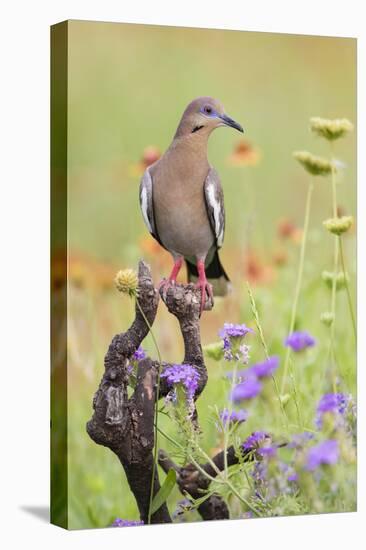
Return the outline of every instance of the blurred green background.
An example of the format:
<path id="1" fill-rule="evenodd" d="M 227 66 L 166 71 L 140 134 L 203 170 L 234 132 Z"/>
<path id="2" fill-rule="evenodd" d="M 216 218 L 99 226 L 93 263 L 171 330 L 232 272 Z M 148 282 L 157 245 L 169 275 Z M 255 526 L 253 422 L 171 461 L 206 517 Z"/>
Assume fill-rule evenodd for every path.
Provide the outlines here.
<path id="1" fill-rule="evenodd" d="M 115 291 L 112 280 L 117 269 L 136 266 L 141 257 L 150 263 L 156 283 L 172 268 L 169 255 L 153 242 L 144 225 L 138 203 L 138 184 L 149 157 L 167 149 L 186 104 L 199 95 L 210 95 L 222 101 L 228 114 L 245 127 L 244 143 L 239 134 L 226 128 L 215 131 L 209 142 L 209 159 L 221 176 L 225 197 L 227 221 L 225 241 L 220 257 L 234 285 L 230 297 L 217 301 L 213 312 L 202 315 L 202 344 L 217 340 L 217 332 L 225 321 L 253 324 L 245 283 L 248 278 L 252 286 L 271 353 L 283 354 L 282 342 L 287 332 L 295 282 L 308 176 L 292 157 L 292 151 L 302 149 L 329 157 L 329 144 L 309 133 L 310 116 L 356 120 L 356 41 L 352 39 L 73 21 L 68 24 L 68 227 L 69 245 L 68 400 L 69 528 L 107 526 L 116 516 L 133 519 L 139 515 L 118 460 L 110 451 L 91 442 L 84 428 L 92 413 L 92 398 L 103 372 L 103 358 L 113 334 L 126 330 L 133 317 L 133 304 Z M 303 289 L 296 326 L 309 330 L 320 343 L 300 364 L 298 373 L 304 414 L 310 424 L 317 396 L 326 389 L 327 380 L 324 359 L 328 334 L 318 317 L 328 308 L 329 292 L 321 281 L 322 269 L 332 270 L 333 241 L 320 222 L 331 215 L 331 188 L 328 179 L 316 180 Z M 208 419 L 210 405 L 224 406 L 228 395 L 219 367 L 207 360 L 210 382 L 197 404 L 204 435 L 204 447 L 209 454 L 220 445 L 215 427 Z M 339 177 L 338 198 L 343 213 L 356 214 L 356 135 L 336 142 L 335 155 L 346 164 Z M 354 353 L 345 294 L 339 293 L 337 335 L 340 375 L 348 391 L 355 391 Z M 160 304 L 155 329 L 164 359 L 179 362 L 182 358 L 182 344 L 177 326 Z M 260 409 L 244 427 L 244 434 L 253 429 L 278 429 L 278 420 Z M 345 252 L 353 290 L 355 269 L 355 234 L 345 239 Z M 263 359 L 258 337 L 252 337 L 252 360 Z M 172 512 L 180 494 L 175 490 L 168 500 Z M 175 431 L 169 420 L 162 419 L 166 432 Z M 150 338 L 143 346 L 155 356 Z M 169 445 L 163 440 L 159 443 L 169 451 Z"/>

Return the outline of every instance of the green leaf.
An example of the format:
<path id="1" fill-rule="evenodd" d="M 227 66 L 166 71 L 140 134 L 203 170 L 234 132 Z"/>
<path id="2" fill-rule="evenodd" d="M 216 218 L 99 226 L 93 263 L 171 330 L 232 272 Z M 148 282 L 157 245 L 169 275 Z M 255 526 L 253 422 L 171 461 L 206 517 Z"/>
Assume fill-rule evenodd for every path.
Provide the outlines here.
<path id="1" fill-rule="evenodd" d="M 164 504 L 176 483 L 176 473 L 174 469 L 170 469 L 163 484 L 153 499 L 151 509 L 151 514 L 153 514 Z"/>

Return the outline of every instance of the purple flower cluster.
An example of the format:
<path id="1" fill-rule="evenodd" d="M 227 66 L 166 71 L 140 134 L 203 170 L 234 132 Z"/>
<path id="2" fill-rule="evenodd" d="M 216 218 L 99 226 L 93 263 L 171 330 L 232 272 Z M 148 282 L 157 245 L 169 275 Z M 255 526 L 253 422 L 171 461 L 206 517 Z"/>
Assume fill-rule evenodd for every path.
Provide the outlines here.
<path id="1" fill-rule="evenodd" d="M 306 463 L 306 468 L 311 471 L 313 471 L 321 465 L 332 465 L 337 463 L 339 458 L 339 450 L 338 441 L 334 439 L 329 439 L 314 446 L 310 448 L 307 454 Z"/>
<path id="2" fill-rule="evenodd" d="M 224 409 L 220 414 L 220 418 L 224 426 L 229 422 L 229 423 L 233 423 L 237 422 L 240 423 L 245 422 L 248 418 L 248 412 L 245 410 L 234 411 L 230 412 L 228 409 Z"/>
<path id="3" fill-rule="evenodd" d="M 244 455 L 249 454 L 253 466 L 250 474 L 253 481 L 250 485 L 252 489 L 251 499 L 257 499 L 257 504 L 264 509 L 270 504 L 273 510 L 281 510 L 284 494 L 296 496 L 302 490 L 305 498 L 310 487 L 305 484 L 310 475 L 315 483 L 329 483 L 328 491 L 335 491 L 335 477 L 325 470 L 331 466 L 337 464 L 340 459 L 342 450 L 342 459 L 351 464 L 355 461 L 354 449 L 350 450 L 349 457 L 339 443 L 347 439 L 351 445 L 355 438 L 356 413 L 355 404 L 351 396 L 343 393 L 327 393 L 321 397 L 316 410 L 316 426 L 321 428 L 325 418 L 330 418 L 326 426 L 329 439 L 324 439 L 325 428 L 322 433 L 306 432 L 293 435 L 289 443 L 281 445 L 272 442 L 271 436 L 266 431 L 255 431 L 241 444 L 241 450 Z M 266 383 L 266 379 L 274 375 L 280 364 L 280 357 L 272 356 L 266 360 L 247 367 L 240 367 L 235 375 L 235 384 L 230 393 L 230 400 L 235 404 L 249 401 L 259 395 Z M 247 365 L 249 348 L 244 342 L 245 335 L 254 331 L 244 325 L 225 323 L 219 334 L 223 341 L 224 356 L 226 360 L 242 362 Z M 293 331 L 284 342 L 285 346 L 298 353 L 316 345 L 316 339 L 306 331 Z M 226 408 L 219 414 L 223 425 L 238 422 L 246 422 L 249 413 L 245 410 L 232 411 Z M 235 373 L 227 373 L 228 378 L 233 379 Z M 305 476 L 302 472 L 309 472 Z"/>
<path id="4" fill-rule="evenodd" d="M 260 393 L 263 387 L 260 379 L 268 377 L 272 375 L 279 365 L 279 358 L 276 356 L 272 356 L 265 361 L 254 365 L 246 370 L 240 371 L 237 375 L 238 380 L 240 380 L 239 384 L 235 386 L 231 393 L 230 399 L 235 403 L 239 403 L 240 401 L 252 399 Z M 232 378 L 233 373 L 228 374 L 229 378 Z"/>
<path id="5" fill-rule="evenodd" d="M 282 498 L 284 494 L 294 494 L 297 489 L 296 480 L 297 482 L 297 475 L 293 467 L 280 460 L 277 455 L 277 447 L 272 445 L 257 448 L 257 454 L 261 458 L 255 462 L 251 472 L 251 476 L 254 482 L 254 497 L 264 503 L 269 503 L 278 497 Z"/>
<path id="6" fill-rule="evenodd" d="M 141 520 L 142 521 L 125 520 L 127 519 L 116 518 L 112 524 L 111 525 L 111 526 L 116 527 L 122 527 L 137 526 L 142 525 L 145 523 Z"/>
<path id="7" fill-rule="evenodd" d="M 243 364 L 247 364 L 249 357 L 249 347 L 243 343 L 244 337 L 249 333 L 254 332 L 244 324 L 240 324 L 224 323 L 223 328 L 219 332 L 219 336 L 223 339 L 224 359 L 228 361 L 241 360 Z"/>
<path id="8" fill-rule="evenodd" d="M 318 404 L 317 409 L 317 414 L 315 420 L 316 426 L 320 429 L 323 423 L 323 417 L 326 413 L 330 413 L 338 417 L 342 417 L 345 413 L 347 409 L 350 400 L 349 396 L 342 393 L 329 393 L 323 395 Z"/>
<path id="9" fill-rule="evenodd" d="M 274 372 L 275 372 L 279 365 L 279 357 L 275 356 L 272 356 L 263 362 L 255 364 L 249 370 L 258 378 L 263 378 L 267 377 L 272 376 Z"/>
<path id="10" fill-rule="evenodd" d="M 192 399 L 198 386 L 199 378 L 199 374 L 196 370 L 192 365 L 184 364 L 175 364 L 171 366 L 166 368 L 161 375 L 161 378 L 166 378 L 169 385 L 182 384 L 186 390 L 187 395 L 188 399 Z"/>
<path id="11" fill-rule="evenodd" d="M 266 442 L 267 441 L 268 443 L 270 439 L 270 435 L 266 432 L 262 431 L 256 431 L 251 434 L 244 442 L 242 446 L 245 451 L 253 450 L 259 448 L 262 444 Z"/>
<path id="12" fill-rule="evenodd" d="M 134 353 L 132 357 L 133 360 L 138 361 L 139 361 L 145 358 L 146 357 L 146 353 L 144 349 L 140 346 L 139 346 L 137 350 Z"/>
<path id="13" fill-rule="evenodd" d="M 239 371 L 236 375 L 237 380 L 241 381 L 245 380 L 249 378 L 265 378 L 273 375 L 273 374 L 279 365 L 279 358 L 276 356 L 272 356 L 263 362 L 259 363 L 253 365 L 249 368 Z M 231 372 L 227 374 L 227 378 L 232 379 L 234 374 Z"/>
<path id="14" fill-rule="evenodd" d="M 262 486 L 266 483 L 268 476 L 268 466 L 266 462 L 267 461 L 259 460 L 257 461 L 256 461 L 253 468 L 251 472 L 251 476 L 255 483 L 255 488 L 258 490 L 259 487 Z"/>
<path id="15" fill-rule="evenodd" d="M 247 452 L 253 451 L 254 464 L 250 474 L 253 481 L 253 487 L 252 498 L 256 499 L 260 505 L 281 506 L 280 502 L 285 494 L 296 495 L 299 490 L 307 491 L 304 479 L 300 474 L 301 469 L 312 475 L 315 483 L 319 483 L 322 480 L 330 483 L 329 490 L 334 492 L 337 485 L 332 477 L 325 476 L 325 468 L 333 466 L 339 462 L 341 456 L 340 439 L 350 435 L 353 437 L 351 426 L 355 418 L 352 397 L 342 393 L 324 394 L 319 402 L 317 409 L 318 418 L 327 413 L 333 414 L 337 421 L 333 425 L 332 438 L 324 440 L 320 434 L 305 432 L 293 435 L 287 446 L 288 451 L 282 455 L 280 448 L 272 442 L 269 434 L 263 431 L 254 432 L 246 439 L 242 445 L 243 450 Z M 351 452 L 350 463 L 354 459 Z"/>
<path id="16" fill-rule="evenodd" d="M 282 461 L 278 455 L 278 447 L 274 444 L 272 444 L 270 435 L 266 432 L 262 431 L 258 431 L 251 434 L 242 445 L 245 451 L 255 451 L 255 461 L 250 474 L 254 483 L 254 497 L 264 503 L 269 503 L 277 497 L 281 497 L 285 494 L 294 494 L 297 490 L 297 475 L 293 466 Z"/>
<path id="17" fill-rule="evenodd" d="M 248 377 L 242 382 L 234 387 L 231 393 L 230 398 L 235 404 L 239 403 L 243 401 L 252 399 L 258 395 L 262 389 L 262 383 L 255 377 Z"/>
<path id="18" fill-rule="evenodd" d="M 130 376 L 134 371 L 134 369 L 136 369 L 138 362 L 146 357 L 146 353 L 144 349 L 143 349 L 140 345 L 136 351 L 135 351 L 131 357 L 131 362 L 127 367 L 127 372 Z"/>
<path id="19" fill-rule="evenodd" d="M 237 338 L 242 338 L 248 333 L 254 333 L 253 329 L 250 328 L 243 324 L 224 323 L 223 328 L 219 332 L 219 336 L 224 339 Z"/>
<path id="20" fill-rule="evenodd" d="M 343 414 L 347 408 L 348 400 L 348 396 L 342 393 L 330 393 L 322 396 L 320 400 L 317 408 L 317 412 L 323 413 L 328 412 L 338 412 L 339 414 Z"/>
<path id="21" fill-rule="evenodd" d="M 285 343 L 284 341 L 285 346 L 290 347 L 294 352 L 299 352 L 307 348 L 315 345 L 316 343 L 315 339 L 306 331 L 295 331 L 286 338 Z"/>
<path id="22" fill-rule="evenodd" d="M 275 446 L 263 446 L 265 447 L 261 447 L 258 449 L 258 453 L 263 459 L 263 457 L 270 458 L 274 458 L 277 454 L 277 447 Z"/>

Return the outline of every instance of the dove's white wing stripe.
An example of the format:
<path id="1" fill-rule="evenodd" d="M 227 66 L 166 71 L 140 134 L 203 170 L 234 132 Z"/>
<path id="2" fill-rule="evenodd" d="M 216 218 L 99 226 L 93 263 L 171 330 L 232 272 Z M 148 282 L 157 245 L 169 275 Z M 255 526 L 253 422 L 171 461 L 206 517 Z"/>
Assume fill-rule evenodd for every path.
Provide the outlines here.
<path id="1" fill-rule="evenodd" d="M 148 169 L 144 173 L 140 185 L 140 205 L 143 217 L 146 225 L 150 233 L 154 236 L 154 221 L 152 206 L 152 181 L 150 173 Z"/>
<path id="2" fill-rule="evenodd" d="M 150 234 L 151 233 L 153 232 L 148 216 L 148 209 L 147 192 L 146 188 L 142 187 L 141 194 L 141 208 L 144 220 L 146 225 L 149 230 Z"/>
<path id="3" fill-rule="evenodd" d="M 224 238 L 225 222 L 225 214 L 222 188 L 219 177 L 216 171 L 211 167 L 205 182 L 205 197 L 208 214 L 212 229 L 215 235 L 218 249 L 222 246 Z"/>
<path id="4" fill-rule="evenodd" d="M 221 209 L 219 201 L 215 198 L 215 186 L 211 183 L 207 187 L 208 195 L 208 200 L 213 210 L 214 221 L 215 227 L 215 233 L 219 247 L 223 244 L 218 241 L 222 240 L 223 231 L 220 228 L 220 215 Z"/>
<path id="5" fill-rule="evenodd" d="M 153 195 L 153 183 L 149 168 L 147 168 L 143 175 L 140 185 L 140 194 L 139 192 L 140 205 L 144 221 L 151 235 L 163 246 L 159 237 L 156 227 L 154 214 Z"/>

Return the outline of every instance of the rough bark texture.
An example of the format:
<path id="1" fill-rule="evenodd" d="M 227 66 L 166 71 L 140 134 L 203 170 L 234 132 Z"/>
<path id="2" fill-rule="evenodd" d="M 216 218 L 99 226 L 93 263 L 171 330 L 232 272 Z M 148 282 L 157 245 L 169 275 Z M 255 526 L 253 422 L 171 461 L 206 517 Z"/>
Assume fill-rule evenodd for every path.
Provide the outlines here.
<path id="1" fill-rule="evenodd" d="M 136 306 L 135 320 L 127 332 L 114 336 L 104 360 L 105 372 L 93 400 L 94 415 L 87 425 L 87 432 L 94 441 L 111 449 L 118 457 L 125 471 L 131 489 L 136 499 L 141 519 L 146 523 L 148 516 L 153 459 L 154 432 L 153 425 L 157 368 L 149 357 L 138 363 L 137 382 L 132 396 L 128 399 L 128 370 L 129 360 L 148 333 L 149 329 L 137 305 Z M 147 265 L 140 261 L 139 268 L 139 303 L 150 325 L 154 322 L 158 306 L 159 296 L 153 285 L 150 271 Z M 152 523 L 164 523 L 172 521 L 167 508 L 164 504 L 152 517 Z M 160 488 L 157 471 L 155 476 L 154 495 Z"/>
<path id="2" fill-rule="evenodd" d="M 116 335 L 112 340 L 104 360 L 105 371 L 93 401 L 94 414 L 87 424 L 87 432 L 95 442 L 108 448 L 116 454 L 122 464 L 139 509 L 141 519 L 147 523 L 153 463 L 154 431 L 154 413 L 156 398 L 156 385 L 159 363 L 148 358 L 140 361 L 138 365 L 136 386 L 130 399 L 127 392 L 129 376 L 128 372 L 129 360 L 148 333 L 149 329 L 136 303 L 135 319 L 127 332 Z M 195 400 L 203 390 L 207 382 L 207 372 L 204 362 L 200 339 L 200 291 L 192 284 L 184 285 L 176 284 L 164 292 L 162 286 L 160 293 L 169 311 L 178 319 L 184 342 L 185 353 L 183 362 L 194 366 L 200 375 L 199 385 L 195 396 Z M 159 462 L 164 471 L 168 471 L 171 466 L 178 472 L 178 486 L 182 492 L 186 491 L 195 498 L 200 498 L 209 485 L 209 481 L 191 465 L 180 467 L 174 464 L 164 452 L 160 451 Z M 154 323 L 159 300 L 159 292 L 154 288 L 149 267 L 142 260 L 139 264 L 139 303 L 150 325 Z M 229 518 L 227 506 L 219 495 L 213 495 L 197 508 L 204 520 Z M 151 523 L 168 523 L 172 520 L 165 504 L 151 516 Z M 166 380 L 161 378 L 159 398 L 166 396 L 169 390 Z M 238 462 L 233 448 L 227 450 L 229 465 Z M 223 469 L 223 453 L 219 453 L 213 460 L 219 469 Z M 209 463 L 202 467 L 214 478 L 216 474 Z M 160 488 L 157 470 L 154 482 L 154 496 Z M 209 300 L 204 309 L 211 309 L 213 305 Z M 196 412 L 193 421 L 198 422 Z M 163 363 L 162 369 L 166 368 L 167 363 Z"/>

